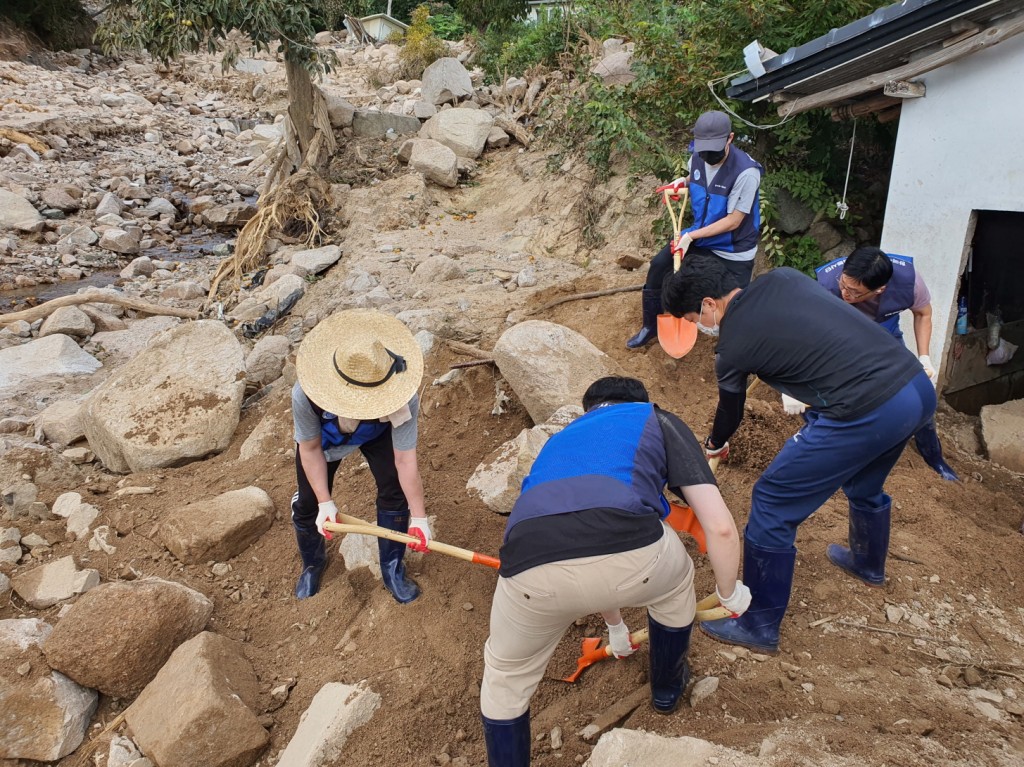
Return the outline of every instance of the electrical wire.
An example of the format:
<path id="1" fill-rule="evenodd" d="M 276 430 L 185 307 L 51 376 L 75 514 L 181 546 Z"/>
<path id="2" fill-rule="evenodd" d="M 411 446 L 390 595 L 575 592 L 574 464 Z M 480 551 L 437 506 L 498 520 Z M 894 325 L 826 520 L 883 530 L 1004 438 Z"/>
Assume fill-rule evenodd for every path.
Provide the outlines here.
<path id="1" fill-rule="evenodd" d="M 794 115 L 788 114 L 779 122 L 772 124 L 763 125 L 752 123 L 734 112 L 718 94 L 715 90 L 716 86 L 748 70 L 744 69 L 710 81 L 707 84 L 712 95 L 725 112 L 740 122 L 752 128 L 760 130 L 769 130 L 780 127 L 789 121 Z"/>

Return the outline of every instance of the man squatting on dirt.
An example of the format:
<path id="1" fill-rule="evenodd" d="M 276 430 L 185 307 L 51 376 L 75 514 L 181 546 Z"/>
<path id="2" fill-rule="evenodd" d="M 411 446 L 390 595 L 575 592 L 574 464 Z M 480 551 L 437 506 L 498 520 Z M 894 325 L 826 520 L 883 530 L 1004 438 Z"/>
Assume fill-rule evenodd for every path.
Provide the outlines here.
<path id="1" fill-rule="evenodd" d="M 891 498 L 883 492 L 884 483 L 909 438 L 934 417 L 936 393 L 920 362 L 900 341 L 792 268 L 776 268 L 741 290 L 734 275 L 715 258 L 695 254 L 684 259 L 680 270 L 665 282 L 663 301 L 671 314 L 698 323 L 699 330 L 719 338 L 716 354 L 719 400 L 712 430 L 704 445 L 707 456 L 727 457 L 730 439 L 742 419 L 748 375 L 755 375 L 789 397 L 808 404 L 805 424 L 786 444 L 754 485 L 750 515 L 744 534 L 743 580 L 752 592 L 752 604 L 743 616 L 701 623 L 701 630 L 716 640 L 773 653 L 778 649 L 779 629 L 789 601 L 795 565 L 797 527 L 841 487 L 849 500 L 849 549 L 831 543 L 826 551 L 832 563 L 871 586 L 883 586 L 890 527 Z"/>
<path id="2" fill-rule="evenodd" d="M 634 651 L 618 607 L 644 605 L 648 610 L 652 704 L 656 712 L 674 712 L 689 676 L 687 655 L 696 606 L 692 563 L 677 534 L 662 521 L 670 509 L 661 492 L 666 484 L 692 507 L 706 534 L 708 550 L 721 604 L 740 616 L 750 600 L 748 589 L 736 579 L 739 560 L 738 532 L 698 442 L 681 419 L 652 405 L 643 383 L 633 378 L 609 377 L 594 381 L 582 398 L 586 413 L 549 439 L 534 462 L 511 513 L 500 552 L 501 566 L 492 604 L 481 695 L 481 712 L 490 767 L 522 767 L 530 763 L 529 702 L 564 631 L 581 616 L 599 611 L 608 623 L 611 650 L 620 658 Z"/>
<path id="3" fill-rule="evenodd" d="M 700 253 L 717 257 L 736 276 L 738 285 L 745 287 L 750 281 L 759 239 L 760 221 L 759 188 L 764 171 L 762 166 L 733 144 L 734 135 L 728 115 L 720 111 L 709 111 L 700 116 L 694 125 L 694 138 L 688 176 L 676 179 L 669 185 L 678 190 L 689 187 L 694 224 L 681 232 L 681 246 L 687 255 Z M 673 259 L 670 241 L 651 261 L 642 295 L 642 329 L 626 342 L 627 348 L 641 348 L 657 338 L 657 315 L 662 313 L 661 292 L 665 279 L 672 271 Z"/>
<path id="4" fill-rule="evenodd" d="M 422 542 L 408 547 L 423 552 L 432 536 L 425 512 L 424 495 L 416 454 L 419 402 L 417 391 L 423 372 L 422 352 L 410 331 L 397 318 L 367 309 L 338 312 L 316 326 L 299 346 L 296 365 L 298 380 L 292 391 L 292 400 L 298 489 L 292 500 L 292 518 L 303 566 L 295 591 L 299 600 L 316 595 L 327 562 L 324 523 L 337 521 L 338 510 L 332 498 L 333 482 L 341 460 L 358 449 L 366 459 L 377 486 L 377 525 L 416 536 Z M 382 582 L 400 603 L 412 602 L 420 594 L 417 584 L 406 577 L 403 562 L 405 544 L 378 538 Z"/>
<path id="5" fill-rule="evenodd" d="M 899 323 L 899 314 L 908 308 L 912 313 L 916 348 L 919 360 L 934 386 L 938 377 L 929 355 L 932 326 L 932 313 L 930 292 L 909 257 L 887 254 L 877 247 L 865 246 L 854 251 L 849 257 L 836 259 L 816 269 L 816 278 L 821 285 L 877 323 L 897 339 L 904 338 Z M 960 478 L 945 461 L 933 418 L 928 424 L 914 435 L 915 445 L 927 464 L 946 480 L 956 481 Z M 783 403 L 787 413 L 796 414 L 803 412 L 805 405 L 783 395 Z"/>

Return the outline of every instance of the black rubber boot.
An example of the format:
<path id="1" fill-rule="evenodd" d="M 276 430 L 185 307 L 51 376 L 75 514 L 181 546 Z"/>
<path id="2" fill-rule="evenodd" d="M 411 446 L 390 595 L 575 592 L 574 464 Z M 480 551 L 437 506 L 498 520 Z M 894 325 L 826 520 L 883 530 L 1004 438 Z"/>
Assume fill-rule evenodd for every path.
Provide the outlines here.
<path id="1" fill-rule="evenodd" d="M 744 543 L 743 582 L 751 591 L 752 601 L 747 611 L 737 618 L 729 618 L 713 621 L 701 622 L 700 630 L 711 638 L 724 643 L 742 646 L 762 652 L 773 654 L 778 652 L 780 626 L 788 606 L 795 567 L 797 548 L 772 548 L 755 545 L 745 536 Z"/>
<path id="2" fill-rule="evenodd" d="M 834 544 L 827 546 L 826 555 L 832 563 L 868 585 L 876 587 L 883 586 L 885 582 L 885 564 L 890 536 L 891 498 L 885 494 L 885 501 L 877 507 L 849 503 L 849 548 Z"/>
<path id="3" fill-rule="evenodd" d="M 664 626 L 648 615 L 651 698 L 652 706 L 657 713 L 670 714 L 678 707 L 682 693 L 689 682 L 690 670 L 687 657 L 693 624 L 678 628 Z"/>
<path id="4" fill-rule="evenodd" d="M 481 715 L 483 727 L 489 767 L 527 767 L 530 763 L 530 713 L 528 709 L 525 713 L 514 719 L 508 720 L 493 720 Z"/>
<path id="5" fill-rule="evenodd" d="M 398 602 L 404 604 L 415 600 L 419 595 L 419 589 L 416 583 L 406 577 L 403 560 L 406 544 L 378 537 L 379 557 L 383 583 Z M 408 533 L 409 511 L 377 511 L 377 525 L 402 533 Z"/>
<path id="6" fill-rule="evenodd" d="M 953 469 L 945 462 L 940 442 L 935 425 L 934 419 L 914 435 L 915 446 L 927 464 L 944 479 L 952 481 L 959 481 L 959 477 Z"/>
<path id="7" fill-rule="evenodd" d="M 296 585 L 295 594 L 298 599 L 303 599 L 313 596 L 318 593 L 322 574 L 326 567 L 327 561 L 325 540 L 315 526 L 305 526 L 293 521 L 298 547 L 304 568 Z"/>
<path id="8" fill-rule="evenodd" d="M 642 292 L 642 319 L 643 325 L 639 332 L 629 339 L 626 343 L 627 348 L 635 349 L 641 348 L 657 338 L 657 316 L 662 312 L 661 291 L 644 288 Z"/>

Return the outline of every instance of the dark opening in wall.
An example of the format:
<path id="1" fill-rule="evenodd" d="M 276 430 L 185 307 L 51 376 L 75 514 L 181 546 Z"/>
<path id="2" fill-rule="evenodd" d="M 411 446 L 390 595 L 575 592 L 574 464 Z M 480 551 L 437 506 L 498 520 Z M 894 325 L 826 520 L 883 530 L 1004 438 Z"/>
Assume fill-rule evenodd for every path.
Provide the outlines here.
<path id="1" fill-rule="evenodd" d="M 953 338 L 948 350 L 947 381 L 943 393 L 947 402 L 957 410 L 976 415 L 984 405 L 1000 403 L 1024 397 L 1024 212 L 975 211 L 974 231 L 965 271 L 962 275 L 957 303 L 958 315 Z M 1020 347 L 1010 357 L 1014 347 Z"/>

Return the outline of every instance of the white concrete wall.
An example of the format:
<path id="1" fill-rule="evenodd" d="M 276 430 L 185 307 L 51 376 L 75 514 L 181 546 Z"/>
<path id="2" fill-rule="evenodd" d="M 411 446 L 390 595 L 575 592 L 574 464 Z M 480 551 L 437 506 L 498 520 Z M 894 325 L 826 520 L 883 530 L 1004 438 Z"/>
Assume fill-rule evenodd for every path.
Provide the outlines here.
<path id="1" fill-rule="evenodd" d="M 973 210 L 1024 211 L 1024 34 L 922 76 L 927 96 L 903 102 L 881 243 L 881 249 L 913 257 L 932 294 L 933 330 L 930 350 L 933 363 L 945 366 L 944 353 L 952 336 L 959 277 L 966 264 L 968 228 Z M 909 311 L 901 317 L 908 347 L 915 350 Z M 1019 252 L 1021 243 L 1012 244 Z"/>

